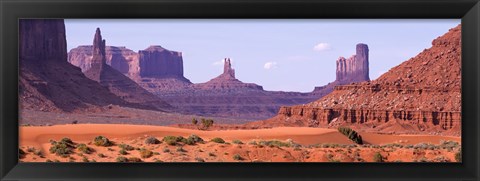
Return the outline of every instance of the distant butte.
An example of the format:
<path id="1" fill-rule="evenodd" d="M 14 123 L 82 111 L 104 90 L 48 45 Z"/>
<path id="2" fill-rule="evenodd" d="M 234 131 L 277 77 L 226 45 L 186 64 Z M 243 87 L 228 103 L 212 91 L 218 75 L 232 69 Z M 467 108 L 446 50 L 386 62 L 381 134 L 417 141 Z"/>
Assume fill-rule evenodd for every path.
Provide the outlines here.
<path id="1" fill-rule="evenodd" d="M 250 83 L 244 83 L 237 79 L 236 79 L 235 75 L 235 71 L 231 66 L 231 61 L 228 57 L 223 60 L 224 64 L 224 70 L 222 74 L 216 77 L 205 83 L 195 84 L 195 88 L 204 90 L 209 89 L 222 89 L 226 90 L 227 89 L 235 91 L 242 91 L 248 89 L 259 90 L 263 90 L 263 87 L 256 84 Z"/>
<path id="2" fill-rule="evenodd" d="M 93 52 L 90 69 L 84 72 L 85 76 L 95 81 L 99 82 L 102 86 L 106 88 L 111 92 L 120 97 L 126 101 L 132 103 L 136 103 L 142 105 L 147 109 L 165 110 L 172 108 L 169 104 L 163 101 L 159 98 L 142 88 L 129 78 L 106 64 L 105 40 L 102 39 L 101 33 L 99 28 L 97 28 L 94 38 L 93 45 Z"/>

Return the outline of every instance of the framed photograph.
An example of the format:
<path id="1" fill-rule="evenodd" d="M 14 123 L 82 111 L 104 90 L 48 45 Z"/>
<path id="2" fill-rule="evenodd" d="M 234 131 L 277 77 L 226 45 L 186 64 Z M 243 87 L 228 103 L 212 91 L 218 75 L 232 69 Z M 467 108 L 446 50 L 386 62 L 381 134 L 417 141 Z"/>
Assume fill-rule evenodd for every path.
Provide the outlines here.
<path id="1" fill-rule="evenodd" d="M 236 180 L 471 180 L 479 180 L 479 83 L 480 5 L 478 0 L 326 1 L 319 0 L 295 1 L 116 1 L 0 1 L 1 20 L 0 129 L 0 180 L 203 180 L 207 179 Z"/>

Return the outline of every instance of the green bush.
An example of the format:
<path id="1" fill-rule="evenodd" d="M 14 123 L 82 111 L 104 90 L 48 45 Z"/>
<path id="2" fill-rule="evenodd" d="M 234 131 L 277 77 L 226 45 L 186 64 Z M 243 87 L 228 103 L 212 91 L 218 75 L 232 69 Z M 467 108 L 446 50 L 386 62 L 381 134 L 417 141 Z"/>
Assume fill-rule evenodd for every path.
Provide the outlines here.
<path id="1" fill-rule="evenodd" d="M 51 142 L 51 146 L 52 145 L 49 150 L 50 153 L 58 155 L 64 157 L 68 157 L 68 155 L 73 153 L 74 146 L 72 141 L 71 140 L 67 138 L 64 138 L 58 142 L 54 141 Z"/>
<path id="2" fill-rule="evenodd" d="M 176 145 L 177 141 L 177 137 L 173 136 L 165 136 L 163 139 L 163 141 L 169 145 Z"/>
<path id="3" fill-rule="evenodd" d="M 127 151 L 131 151 L 135 149 L 135 148 L 127 144 L 119 144 L 118 147 Z"/>
<path id="4" fill-rule="evenodd" d="M 109 139 L 103 136 L 98 136 L 94 138 L 94 145 L 98 146 L 102 146 L 106 147 L 114 145 L 113 144 Z"/>
<path id="5" fill-rule="evenodd" d="M 233 140 L 232 143 L 237 144 L 243 144 L 243 142 L 239 140 Z"/>
<path id="6" fill-rule="evenodd" d="M 119 154 L 123 155 L 127 155 L 128 153 L 125 149 L 121 149 L 119 152 Z"/>
<path id="7" fill-rule="evenodd" d="M 340 127 L 339 126 L 338 131 L 341 133 L 349 138 L 349 139 L 358 144 L 363 144 L 363 141 L 361 135 L 360 136 L 357 132 L 350 128 L 346 127 Z"/>
<path id="8" fill-rule="evenodd" d="M 143 148 L 142 148 L 139 150 L 141 158 L 150 158 L 153 154 L 153 152 L 147 149 Z"/>
<path id="9" fill-rule="evenodd" d="M 243 159 L 239 154 L 235 154 L 233 157 L 234 160 L 243 160 Z"/>
<path id="10" fill-rule="evenodd" d="M 94 151 L 85 144 L 78 144 L 77 146 L 77 150 L 83 153 L 88 154 L 90 154 Z"/>
<path id="11" fill-rule="evenodd" d="M 272 147 L 291 147 L 291 144 L 287 142 L 283 142 L 278 140 L 261 140 L 263 141 L 259 141 L 258 144 L 260 145 Z"/>
<path id="12" fill-rule="evenodd" d="M 116 162 L 125 162 L 123 163 L 128 162 L 128 159 L 126 157 L 120 156 L 116 158 Z"/>
<path id="13" fill-rule="evenodd" d="M 202 138 L 196 135 L 190 135 L 187 139 L 187 140 L 186 144 L 191 145 L 198 143 L 203 143 L 204 141 Z"/>
<path id="14" fill-rule="evenodd" d="M 221 138 L 217 137 L 210 140 L 211 141 L 217 143 L 222 143 L 222 144 L 226 142 Z"/>
<path id="15" fill-rule="evenodd" d="M 376 162 L 384 162 L 383 157 L 379 152 L 377 152 L 374 154 L 373 161 Z"/>
<path id="16" fill-rule="evenodd" d="M 160 144 L 161 142 L 156 138 L 152 136 L 150 137 L 149 137 L 145 140 L 145 144 Z"/>

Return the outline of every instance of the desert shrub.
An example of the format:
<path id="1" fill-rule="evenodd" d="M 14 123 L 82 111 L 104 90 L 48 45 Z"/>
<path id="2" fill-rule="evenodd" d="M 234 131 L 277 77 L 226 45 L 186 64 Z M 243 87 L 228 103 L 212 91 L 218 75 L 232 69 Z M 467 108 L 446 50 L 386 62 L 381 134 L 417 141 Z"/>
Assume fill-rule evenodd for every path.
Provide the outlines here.
<path id="1" fill-rule="evenodd" d="M 205 162 L 205 160 L 201 158 L 197 157 L 194 159 L 198 162 Z"/>
<path id="2" fill-rule="evenodd" d="M 239 140 L 233 140 L 232 143 L 237 144 L 243 144 L 243 142 Z"/>
<path id="3" fill-rule="evenodd" d="M 65 144 L 72 145 L 74 145 L 74 142 L 69 138 L 63 138 L 59 141 Z"/>
<path id="4" fill-rule="evenodd" d="M 118 147 L 127 151 L 131 151 L 135 149 L 135 148 L 127 144 L 119 144 Z"/>
<path id="5" fill-rule="evenodd" d="M 217 143 L 222 143 L 222 144 L 226 142 L 221 138 L 217 137 L 210 140 L 211 141 Z"/>
<path id="6" fill-rule="evenodd" d="M 461 145 L 457 142 L 453 141 L 447 141 L 441 140 L 440 145 L 439 145 L 442 149 L 446 149 L 450 151 L 454 149 L 455 148 L 459 147 Z"/>
<path id="7" fill-rule="evenodd" d="M 52 145 L 49 150 L 50 153 L 58 155 L 64 157 L 68 157 L 69 154 L 73 153 L 74 146 L 72 141 L 71 140 L 67 138 L 63 138 L 62 140 L 58 142 L 54 141 L 51 142 L 51 146 Z"/>
<path id="8" fill-rule="evenodd" d="M 419 143 L 413 146 L 414 149 L 422 149 L 426 150 L 424 149 L 434 150 L 439 148 L 439 147 L 429 143 Z"/>
<path id="9" fill-rule="evenodd" d="M 128 162 L 128 159 L 126 157 L 120 156 L 116 158 L 116 162 L 125 162 L 123 163 Z"/>
<path id="10" fill-rule="evenodd" d="M 181 143 L 185 143 L 186 144 L 187 143 L 187 139 L 182 136 L 178 136 L 177 138 L 176 136 L 176 142 L 179 143 L 180 142 Z"/>
<path id="11" fill-rule="evenodd" d="M 136 157 L 130 157 L 129 159 L 128 157 L 128 162 L 142 162 L 142 160 L 140 158 Z"/>
<path id="12" fill-rule="evenodd" d="M 54 162 L 52 160 L 48 159 L 47 158 L 46 162 Z"/>
<path id="13" fill-rule="evenodd" d="M 139 150 L 141 158 L 148 158 L 152 156 L 153 154 L 153 152 L 147 149 L 143 148 L 142 148 Z"/>
<path id="14" fill-rule="evenodd" d="M 127 155 L 128 153 L 125 149 L 121 149 L 119 152 L 119 154 L 123 155 Z"/>
<path id="15" fill-rule="evenodd" d="M 163 141 L 169 145 L 176 145 L 177 141 L 177 137 L 173 136 L 165 136 L 163 139 Z"/>
<path id="16" fill-rule="evenodd" d="M 216 155 L 214 153 L 210 152 L 207 154 L 212 157 L 215 157 Z"/>
<path id="17" fill-rule="evenodd" d="M 462 151 L 460 148 L 459 151 L 455 153 L 455 160 L 458 162 L 462 162 Z"/>
<path id="18" fill-rule="evenodd" d="M 197 125 L 198 124 L 198 120 L 196 118 L 192 118 L 192 123 L 193 125 Z"/>
<path id="19" fill-rule="evenodd" d="M 34 147 L 27 147 L 26 151 L 32 153 L 36 150 Z"/>
<path id="20" fill-rule="evenodd" d="M 33 153 L 36 155 L 42 158 L 44 157 L 42 151 L 41 150 L 37 150 Z"/>
<path id="21" fill-rule="evenodd" d="M 77 147 L 77 150 L 83 153 L 88 154 L 90 154 L 94 151 L 85 144 L 79 144 L 75 147 Z"/>
<path id="22" fill-rule="evenodd" d="M 176 151 L 179 152 L 186 152 L 185 148 L 184 150 L 183 147 L 179 146 L 181 147 L 177 147 Z"/>
<path id="23" fill-rule="evenodd" d="M 186 144 L 191 145 L 198 143 L 201 143 L 205 141 L 200 137 L 196 135 L 191 135 L 187 138 L 186 143 Z"/>
<path id="24" fill-rule="evenodd" d="M 208 119 L 202 118 L 201 121 L 201 127 L 199 127 L 199 129 L 204 130 L 206 130 L 214 124 L 214 120 L 212 119 Z"/>
<path id="25" fill-rule="evenodd" d="M 247 143 L 250 145 L 257 145 L 258 143 L 254 140 L 252 140 Z"/>
<path id="26" fill-rule="evenodd" d="M 340 127 L 339 126 L 338 131 L 341 133 L 349 138 L 349 139 L 358 144 L 363 144 L 363 142 L 362 138 L 357 132 L 350 128 L 346 127 Z"/>
<path id="27" fill-rule="evenodd" d="M 243 159 L 239 154 L 235 154 L 233 157 L 234 160 L 243 160 Z"/>
<path id="28" fill-rule="evenodd" d="M 156 138 L 152 136 L 150 137 L 149 137 L 145 140 L 145 144 L 160 144 L 161 142 Z"/>
<path id="29" fill-rule="evenodd" d="M 262 140 L 261 142 L 260 140 L 258 144 L 260 145 L 272 147 L 290 147 L 291 145 L 291 144 L 287 142 L 283 142 L 278 140 L 271 140 L 265 141 L 267 140 Z"/>
<path id="30" fill-rule="evenodd" d="M 379 152 L 376 152 L 373 157 L 373 161 L 376 162 L 384 162 L 383 157 Z"/>
<path id="31" fill-rule="evenodd" d="M 95 137 L 93 142 L 94 144 L 94 145 L 98 146 L 102 146 L 106 147 L 114 145 L 113 144 L 109 139 L 103 136 L 98 136 L 96 137 Z"/>

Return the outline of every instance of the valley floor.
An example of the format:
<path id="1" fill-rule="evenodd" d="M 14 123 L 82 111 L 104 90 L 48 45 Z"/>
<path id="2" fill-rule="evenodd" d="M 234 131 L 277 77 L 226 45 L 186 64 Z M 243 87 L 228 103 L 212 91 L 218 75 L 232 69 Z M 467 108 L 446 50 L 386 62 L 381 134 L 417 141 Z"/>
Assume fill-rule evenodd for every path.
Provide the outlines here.
<path id="1" fill-rule="evenodd" d="M 455 154 L 459 152 L 461 137 L 455 137 L 424 135 L 385 135 L 361 132 L 365 145 L 359 145 L 355 144 L 335 129 L 299 127 L 282 127 L 267 129 L 243 130 L 228 130 L 206 131 L 160 126 L 117 124 L 70 124 L 68 125 L 38 126 L 21 126 L 19 131 L 20 149 L 26 153 L 21 156 L 20 161 L 25 162 L 93 162 L 116 162 L 123 157 L 131 161 L 135 161 L 134 157 L 144 162 L 275 162 L 370 162 L 382 160 L 388 162 L 407 162 L 418 161 L 455 162 Z M 67 136 L 77 145 L 84 142 L 93 152 L 89 153 L 83 153 L 76 148 L 72 148 L 73 152 L 68 155 L 60 156 L 49 152 L 52 140 L 58 141 Z M 187 139 L 190 135 L 197 135 L 206 141 L 192 144 L 181 142 L 170 144 L 162 140 L 166 136 L 182 136 Z M 115 144 L 107 147 L 96 146 L 91 142 L 99 135 L 105 136 Z M 135 148 L 121 154 L 119 144 L 127 144 Z M 145 140 L 149 137 L 155 137 L 162 142 L 156 144 L 146 144 Z M 227 143 L 218 143 L 210 140 L 217 137 L 222 138 Z M 141 155 L 142 151 L 152 152 L 147 155 Z"/>

